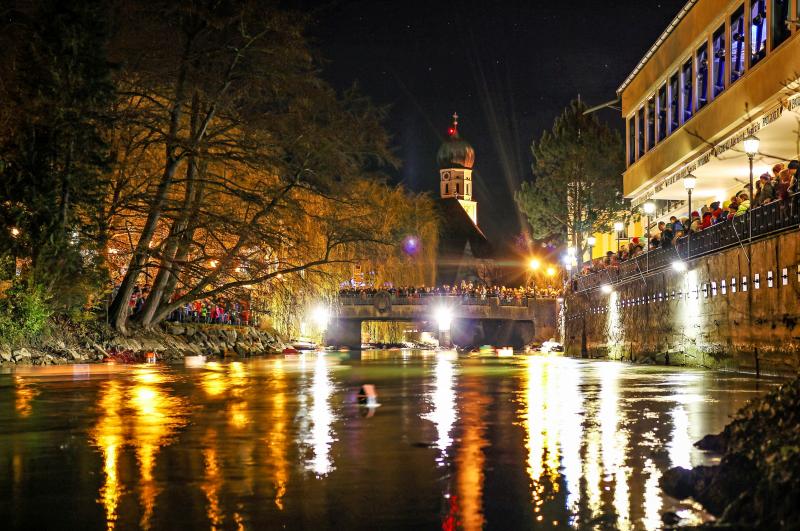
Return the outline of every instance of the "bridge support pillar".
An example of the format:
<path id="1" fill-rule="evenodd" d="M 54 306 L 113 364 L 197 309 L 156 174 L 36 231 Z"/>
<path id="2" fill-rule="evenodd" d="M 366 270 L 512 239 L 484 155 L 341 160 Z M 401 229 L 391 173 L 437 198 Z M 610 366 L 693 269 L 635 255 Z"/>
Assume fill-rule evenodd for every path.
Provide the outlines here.
<path id="1" fill-rule="evenodd" d="M 361 327 L 362 321 L 357 319 L 335 319 L 330 322 L 325 335 L 325 344 L 348 348 L 355 351 L 361 350 Z"/>

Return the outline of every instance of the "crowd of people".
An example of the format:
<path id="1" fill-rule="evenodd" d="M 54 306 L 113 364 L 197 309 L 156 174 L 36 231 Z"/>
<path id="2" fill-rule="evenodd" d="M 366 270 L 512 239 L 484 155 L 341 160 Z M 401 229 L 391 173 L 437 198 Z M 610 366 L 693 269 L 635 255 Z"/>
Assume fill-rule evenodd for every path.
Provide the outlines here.
<path id="1" fill-rule="evenodd" d="M 780 163 L 774 165 L 771 172 L 766 172 L 758 177 L 753 194 L 748 185 L 724 202 L 715 201 L 703 206 L 699 211 L 694 211 L 687 217 L 671 216 L 668 222 L 660 221 L 656 230 L 651 233 L 649 243 L 645 238 L 633 237 L 628 244 L 620 244 L 618 252 L 608 251 L 605 257 L 595 259 L 584 265 L 583 274 L 615 267 L 621 262 L 641 255 L 647 249 L 670 248 L 674 246 L 678 239 L 692 233 L 697 233 L 714 225 L 726 222 L 743 215 L 752 208 L 778 202 L 788 207 L 791 195 L 800 191 L 797 172 L 800 165 L 796 159 L 786 164 Z"/>
<path id="2" fill-rule="evenodd" d="M 386 292 L 393 296 L 403 298 L 419 298 L 429 296 L 454 296 L 469 299 L 485 300 L 489 298 L 498 298 L 502 302 L 520 302 L 527 298 L 556 298 L 560 292 L 557 288 L 546 285 L 539 285 L 521 286 L 516 288 L 503 286 L 489 286 L 463 281 L 459 284 L 453 285 L 445 285 L 434 287 L 425 286 L 421 287 L 401 287 L 387 286 L 383 288 L 369 287 L 343 287 L 338 294 L 342 297 L 355 297 L 366 299 L 380 292 Z"/>
<path id="3" fill-rule="evenodd" d="M 167 319 L 168 321 L 186 323 L 224 324 L 235 325 L 247 325 L 254 324 L 254 318 L 247 303 L 221 297 L 216 299 L 203 299 L 183 304 L 172 312 Z M 133 315 L 141 311 L 150 292 L 150 286 L 135 286 L 129 304 L 129 315 Z"/>

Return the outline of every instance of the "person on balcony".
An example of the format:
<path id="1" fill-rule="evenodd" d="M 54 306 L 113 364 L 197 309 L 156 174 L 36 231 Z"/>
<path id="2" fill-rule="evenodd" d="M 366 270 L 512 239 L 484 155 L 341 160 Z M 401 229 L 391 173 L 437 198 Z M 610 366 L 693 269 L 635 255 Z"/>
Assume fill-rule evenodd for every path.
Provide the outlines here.
<path id="1" fill-rule="evenodd" d="M 757 193 L 755 199 L 755 205 L 757 206 L 766 205 L 775 199 L 775 191 L 771 181 L 771 177 L 769 173 L 764 173 L 759 177 L 759 181 L 756 183 Z"/>
<path id="2" fill-rule="evenodd" d="M 776 163 L 772 168 L 772 173 L 771 182 L 775 188 L 781 181 L 780 174 L 785 168 L 784 163 Z"/>
<path id="3" fill-rule="evenodd" d="M 700 225 L 700 230 L 704 230 L 710 227 L 713 223 L 713 216 L 712 212 L 705 212 L 703 215 L 702 221 Z"/>
<path id="4" fill-rule="evenodd" d="M 798 182 L 797 171 L 800 166 L 800 162 L 797 160 L 793 160 L 788 164 L 787 168 L 790 172 L 791 176 L 791 181 L 789 189 L 789 192 L 793 194 L 798 192 Z"/>
<path id="5" fill-rule="evenodd" d="M 662 231 L 661 238 L 661 248 L 671 248 L 673 245 L 673 239 L 675 235 L 673 229 L 668 226 Z"/>
<path id="6" fill-rule="evenodd" d="M 682 232 L 684 228 L 682 223 L 679 221 L 677 217 L 673 215 L 673 216 L 670 217 L 670 225 L 673 232 L 674 233 Z"/>
<path id="7" fill-rule="evenodd" d="M 745 214 L 749 210 L 750 206 L 750 201 L 749 196 L 746 192 L 741 192 L 738 197 L 739 199 L 739 204 L 735 216 L 740 216 Z"/>
<path id="8" fill-rule="evenodd" d="M 696 233 L 700 231 L 702 223 L 699 211 L 693 211 L 691 214 L 691 221 L 689 224 L 689 233 Z"/>

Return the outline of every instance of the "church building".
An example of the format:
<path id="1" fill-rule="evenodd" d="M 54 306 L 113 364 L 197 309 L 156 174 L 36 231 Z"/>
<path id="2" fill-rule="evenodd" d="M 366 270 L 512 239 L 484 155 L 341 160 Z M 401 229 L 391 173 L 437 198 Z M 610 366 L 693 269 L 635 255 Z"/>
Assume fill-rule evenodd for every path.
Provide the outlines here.
<path id="1" fill-rule="evenodd" d="M 475 152 L 473 147 L 458 134 L 458 115 L 454 113 L 452 124 L 448 131 L 448 135 L 438 150 L 437 156 L 440 178 L 440 192 L 442 215 L 442 223 L 437 264 L 437 284 L 455 285 L 462 281 L 491 284 L 493 272 L 492 248 L 478 224 L 478 204 L 473 198 L 473 168 L 475 161 Z"/>

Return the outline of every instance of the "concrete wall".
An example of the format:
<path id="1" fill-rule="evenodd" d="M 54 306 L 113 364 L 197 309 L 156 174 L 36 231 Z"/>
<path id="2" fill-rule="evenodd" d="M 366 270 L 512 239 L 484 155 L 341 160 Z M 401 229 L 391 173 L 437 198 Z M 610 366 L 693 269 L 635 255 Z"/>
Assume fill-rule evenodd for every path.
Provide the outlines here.
<path id="1" fill-rule="evenodd" d="M 762 373 L 796 374 L 800 369 L 800 335 L 798 299 L 800 292 L 800 239 L 797 231 L 752 244 L 752 263 L 747 261 L 746 249 L 736 248 L 691 262 L 686 273 L 678 273 L 671 269 L 631 280 L 617 286 L 612 294 L 602 293 L 599 289 L 570 295 L 565 299 L 564 334 L 567 354 L 633 360 L 651 358 L 658 363 L 682 364 L 750 371 L 758 370 Z M 768 284 L 768 274 L 771 270 L 773 277 L 772 288 Z M 747 292 L 742 289 L 742 277 L 747 279 Z M 783 284 L 783 268 L 787 271 L 787 285 Z M 760 277 L 759 288 L 754 283 L 756 275 Z M 730 283 L 736 278 L 735 292 Z"/>

